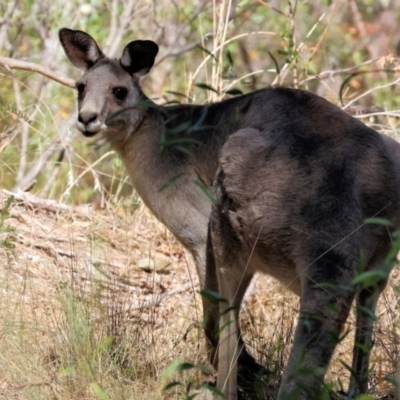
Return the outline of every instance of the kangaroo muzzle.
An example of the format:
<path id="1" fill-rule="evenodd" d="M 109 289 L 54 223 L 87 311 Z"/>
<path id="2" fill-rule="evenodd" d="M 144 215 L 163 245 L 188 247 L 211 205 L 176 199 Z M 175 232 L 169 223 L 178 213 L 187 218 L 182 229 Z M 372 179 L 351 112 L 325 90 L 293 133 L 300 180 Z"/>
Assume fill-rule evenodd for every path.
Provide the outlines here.
<path id="1" fill-rule="evenodd" d="M 81 111 L 78 115 L 77 128 L 86 136 L 92 136 L 102 130 L 106 128 L 106 125 L 100 121 L 98 114 L 92 111 L 88 111 Z"/>

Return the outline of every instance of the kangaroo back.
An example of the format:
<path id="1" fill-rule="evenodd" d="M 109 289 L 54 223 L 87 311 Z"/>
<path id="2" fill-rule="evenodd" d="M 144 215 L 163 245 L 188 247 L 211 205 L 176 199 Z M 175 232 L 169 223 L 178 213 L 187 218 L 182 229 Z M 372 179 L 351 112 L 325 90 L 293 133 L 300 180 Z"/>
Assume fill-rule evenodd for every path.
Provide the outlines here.
<path id="1" fill-rule="evenodd" d="M 221 332 L 218 371 L 218 386 L 230 400 L 236 398 L 235 361 L 237 357 L 238 310 L 247 286 L 255 272 L 260 271 L 274 276 L 300 296 L 300 316 L 292 349 L 277 399 L 321 399 L 323 377 L 355 297 L 358 309 L 353 362 L 349 394 L 366 393 L 369 367 L 369 350 L 372 345 L 372 316 L 380 293 L 386 285 L 389 271 L 385 260 L 391 248 L 391 232 L 399 227 L 400 218 L 399 187 L 400 146 L 393 140 L 385 138 L 324 100 L 306 92 L 278 88 L 269 106 L 277 110 L 274 121 L 261 129 L 243 129 L 229 137 L 222 150 L 220 165 L 214 185 L 214 191 L 217 200 L 211 214 L 211 238 L 220 294 L 228 301 L 220 303 Z M 353 280 L 361 272 L 380 270 L 375 281 L 366 285 L 353 286 Z M 365 223 L 367 219 L 376 217 L 391 221 L 390 227 Z"/>

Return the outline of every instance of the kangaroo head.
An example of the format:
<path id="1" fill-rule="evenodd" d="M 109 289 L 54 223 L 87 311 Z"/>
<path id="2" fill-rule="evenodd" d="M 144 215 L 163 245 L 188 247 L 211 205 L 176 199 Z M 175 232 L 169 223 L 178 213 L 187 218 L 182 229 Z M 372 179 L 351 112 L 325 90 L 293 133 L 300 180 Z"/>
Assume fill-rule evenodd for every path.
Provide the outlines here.
<path id="1" fill-rule="evenodd" d="M 141 121 L 144 111 L 140 106 L 135 108 L 135 105 L 146 99 L 140 88 L 139 81 L 142 76 L 148 73 L 154 63 L 155 58 L 158 52 L 158 46 L 154 42 L 137 40 L 129 43 L 125 48 L 120 59 L 111 60 L 104 55 L 93 38 L 85 32 L 64 28 L 59 31 L 59 38 L 66 54 L 71 63 L 85 72 L 81 78 L 75 84 L 78 92 L 78 116 L 77 127 L 85 136 L 92 136 L 108 127 L 111 134 L 122 132 L 126 135 L 132 133 Z"/>

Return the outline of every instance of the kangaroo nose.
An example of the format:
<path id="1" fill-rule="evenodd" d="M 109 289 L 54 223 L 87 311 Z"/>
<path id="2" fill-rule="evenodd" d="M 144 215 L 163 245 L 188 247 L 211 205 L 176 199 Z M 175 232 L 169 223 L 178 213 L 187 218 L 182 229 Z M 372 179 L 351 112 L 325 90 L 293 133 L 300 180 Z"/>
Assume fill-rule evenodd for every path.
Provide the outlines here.
<path id="1" fill-rule="evenodd" d="M 86 111 L 82 111 L 84 112 L 80 112 L 78 116 L 78 121 L 86 125 L 87 125 L 97 120 L 98 117 L 97 113 Z"/>

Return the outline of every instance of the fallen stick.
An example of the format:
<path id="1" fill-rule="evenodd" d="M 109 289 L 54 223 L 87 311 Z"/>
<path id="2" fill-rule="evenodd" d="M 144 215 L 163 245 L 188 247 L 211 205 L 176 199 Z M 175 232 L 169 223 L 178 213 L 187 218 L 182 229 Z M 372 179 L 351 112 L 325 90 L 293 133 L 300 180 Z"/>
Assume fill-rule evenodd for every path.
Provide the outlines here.
<path id="1" fill-rule="evenodd" d="M 13 192 L 3 189 L 3 192 L 9 196 L 12 195 L 17 200 L 21 202 L 34 208 L 41 209 L 52 212 L 56 213 L 61 211 L 68 213 L 78 213 L 83 215 L 88 216 L 93 212 L 93 208 L 90 204 L 86 204 L 77 206 L 72 206 L 50 199 L 46 199 L 40 198 L 28 192 L 18 191 Z"/>

